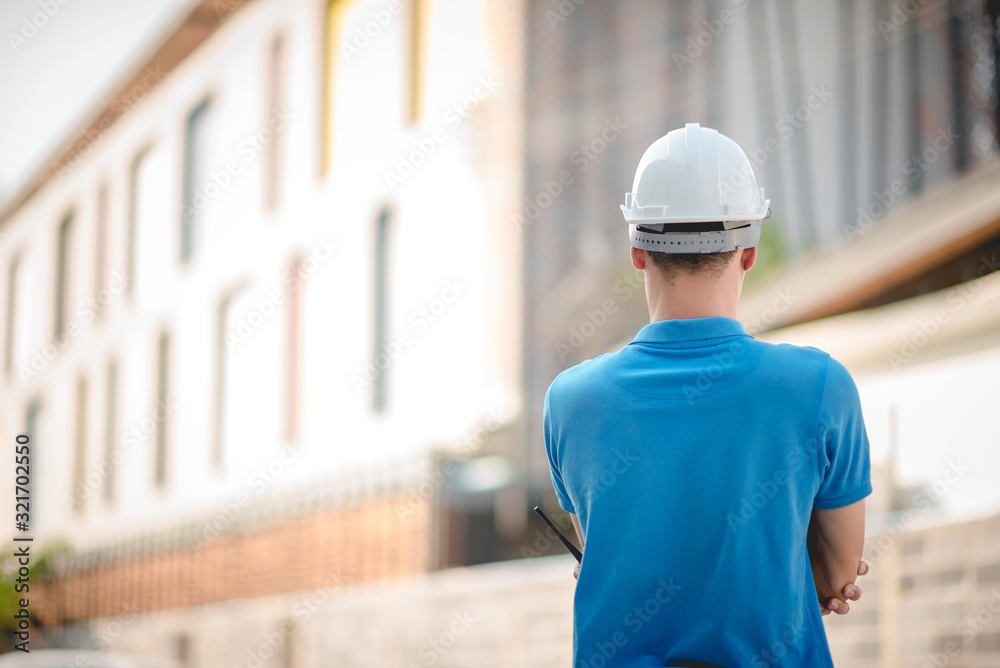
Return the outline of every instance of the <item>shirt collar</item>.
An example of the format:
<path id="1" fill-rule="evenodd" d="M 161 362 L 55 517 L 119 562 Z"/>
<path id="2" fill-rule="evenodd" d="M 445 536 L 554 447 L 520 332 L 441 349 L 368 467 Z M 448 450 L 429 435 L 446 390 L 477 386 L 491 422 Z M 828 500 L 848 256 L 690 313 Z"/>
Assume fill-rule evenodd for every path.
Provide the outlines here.
<path id="1" fill-rule="evenodd" d="M 648 343 L 678 347 L 695 347 L 720 339 L 744 336 L 749 337 L 743 325 L 734 319 L 723 317 L 709 317 L 703 318 L 662 320 L 653 322 L 640 329 L 631 343 Z"/>

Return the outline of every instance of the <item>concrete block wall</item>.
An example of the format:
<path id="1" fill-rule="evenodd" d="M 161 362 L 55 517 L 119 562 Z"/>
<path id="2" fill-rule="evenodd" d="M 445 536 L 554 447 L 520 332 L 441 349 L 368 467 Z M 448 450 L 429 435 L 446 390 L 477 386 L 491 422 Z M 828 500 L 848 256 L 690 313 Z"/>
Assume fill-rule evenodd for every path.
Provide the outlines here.
<path id="1" fill-rule="evenodd" d="M 431 665 L 450 668 L 569 666 L 572 644 L 573 559 L 567 554 L 440 571 L 371 582 L 351 582 L 328 577 L 319 588 L 251 599 L 222 601 L 153 612 L 124 614 L 75 626 L 77 642 L 120 652 L 177 660 L 185 667 L 318 668 L 329 666 L 386 666 L 412 668 Z M 986 668 L 1000 665 L 1000 517 L 975 522 L 869 537 L 864 551 L 872 572 L 860 580 L 865 593 L 847 615 L 823 618 L 836 665 L 854 668 Z"/>
<path id="2" fill-rule="evenodd" d="M 380 582 L 349 584 L 332 581 L 320 589 L 251 600 L 223 602 L 133 616 L 126 627 L 112 618 L 91 623 L 88 637 L 105 641 L 110 652 L 178 659 L 178 647 L 185 644 L 188 655 L 183 665 L 264 668 L 323 668 L 331 666 L 387 666 L 413 668 L 432 665 L 444 668 L 539 668 L 571 664 L 573 560 L 567 555 L 455 569 Z"/>

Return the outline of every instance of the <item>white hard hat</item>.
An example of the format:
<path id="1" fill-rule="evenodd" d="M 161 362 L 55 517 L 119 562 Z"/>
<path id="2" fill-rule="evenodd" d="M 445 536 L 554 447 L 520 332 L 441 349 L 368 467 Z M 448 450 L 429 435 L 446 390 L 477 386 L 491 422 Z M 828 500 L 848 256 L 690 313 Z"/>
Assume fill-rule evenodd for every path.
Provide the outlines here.
<path id="1" fill-rule="evenodd" d="M 715 253 L 756 246 L 759 240 L 762 220 L 766 217 L 769 203 L 764 197 L 763 188 L 758 188 L 749 159 L 743 150 L 732 140 L 713 129 L 703 128 L 696 123 L 688 123 L 684 128 L 672 131 L 649 146 L 641 158 L 635 175 L 632 192 L 627 193 L 622 210 L 629 225 L 630 242 L 633 247 L 667 253 Z"/>

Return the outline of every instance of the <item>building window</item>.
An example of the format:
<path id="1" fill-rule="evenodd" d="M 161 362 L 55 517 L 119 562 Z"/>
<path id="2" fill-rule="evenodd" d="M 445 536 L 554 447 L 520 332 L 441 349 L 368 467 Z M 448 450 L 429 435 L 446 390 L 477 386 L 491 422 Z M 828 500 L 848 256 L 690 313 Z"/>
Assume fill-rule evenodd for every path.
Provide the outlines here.
<path id="1" fill-rule="evenodd" d="M 168 406 L 169 396 L 169 350 L 170 340 L 167 332 L 161 332 L 158 341 L 156 381 L 156 402 L 153 413 L 156 417 L 155 447 L 154 460 L 154 479 L 157 486 L 161 487 L 165 486 L 167 479 L 167 452 L 169 432 L 169 415 L 170 411 Z"/>
<path id="2" fill-rule="evenodd" d="M 4 373 L 10 374 L 13 367 L 13 361 L 15 346 L 15 323 L 17 316 L 17 301 L 18 281 L 20 270 L 20 258 L 16 256 L 11 260 L 8 270 L 8 277 L 6 301 L 6 311 L 4 345 Z"/>
<path id="3" fill-rule="evenodd" d="M 57 340 L 62 336 L 66 323 L 66 310 L 68 279 L 72 270 L 70 259 L 70 237 L 72 230 L 72 214 L 68 214 L 61 223 L 58 230 L 56 268 L 54 304 L 54 335 Z"/>
<path id="4" fill-rule="evenodd" d="M 285 44 L 280 34 L 272 40 L 268 62 L 267 87 L 268 88 L 264 124 L 273 134 L 270 142 L 265 145 L 263 205 L 266 210 L 273 210 L 279 205 L 282 193 L 282 173 L 284 149 L 284 127 L 274 125 L 278 123 L 284 123 L 285 101 Z M 276 131 L 273 127 L 280 127 Z"/>
<path id="5" fill-rule="evenodd" d="M 25 432 L 29 437 L 32 443 L 36 445 L 45 441 L 39 431 L 40 425 L 40 417 L 42 406 L 40 398 L 35 398 L 28 404 L 25 416 Z M 40 488 L 37 485 L 37 480 L 41 472 L 37 466 L 34 474 L 29 477 L 29 485 L 28 483 L 29 496 L 34 496 L 33 491 Z M 39 517 L 43 518 L 47 515 L 43 512 L 39 513 L 36 507 L 36 511 L 31 518 L 31 525 L 33 529 L 37 531 L 39 527 Z"/>
<path id="6" fill-rule="evenodd" d="M 292 278 L 286 303 L 285 376 L 285 402 L 283 436 L 285 443 L 292 445 L 297 444 L 301 437 L 302 409 L 302 374 L 303 360 L 302 349 L 304 282 L 304 271 L 301 259 L 296 259 L 291 265 L 289 274 Z"/>
<path id="7" fill-rule="evenodd" d="M 86 464 L 87 450 L 86 443 L 87 387 L 86 378 L 81 377 L 77 382 L 76 397 L 75 427 L 73 477 L 72 501 L 73 511 L 82 512 L 84 505 L 84 501 L 87 496 L 86 483 Z"/>
<path id="8" fill-rule="evenodd" d="M 115 360 L 108 363 L 105 389 L 104 462 L 108 471 L 104 479 L 104 499 L 109 504 L 114 501 L 114 494 L 115 480 L 114 476 L 116 455 L 115 451 L 118 433 L 117 427 L 118 377 L 118 369 Z"/>
<path id="9" fill-rule="evenodd" d="M 128 180 L 128 197 L 126 255 L 126 293 L 132 295 L 136 281 L 137 261 L 137 243 L 139 210 L 139 190 L 141 182 L 141 172 L 144 161 L 152 147 L 146 146 L 135 155 L 130 165 Z"/>
<path id="10" fill-rule="evenodd" d="M 322 76 L 321 126 L 320 130 L 321 146 L 319 158 L 321 176 L 327 175 L 332 167 L 336 71 L 339 60 L 338 56 L 341 40 L 341 35 L 346 9 L 354 0 L 329 0 L 326 5 L 324 21 L 324 42 Z"/>
<path id="11" fill-rule="evenodd" d="M 179 666 L 189 666 L 190 664 L 192 652 L 190 636 L 185 633 L 182 633 L 176 637 L 177 645 L 177 660 Z"/>
<path id="12" fill-rule="evenodd" d="M 217 309 L 216 320 L 214 382 L 213 405 L 213 425 L 211 459 L 211 464 L 215 467 L 221 469 L 224 462 L 226 429 L 225 429 L 228 411 L 227 399 L 228 395 L 229 351 L 230 345 L 227 339 L 229 319 L 236 293 L 232 292 L 222 299 Z"/>
<path id="13" fill-rule="evenodd" d="M 408 57 L 407 68 L 407 119 L 410 123 L 419 121 L 423 112 L 427 50 L 427 29 L 429 0 L 410 0 Z"/>
<path id="14" fill-rule="evenodd" d="M 37 442 L 39 418 L 41 407 L 41 400 L 35 399 L 28 406 L 25 417 L 26 433 L 33 442 Z"/>
<path id="15" fill-rule="evenodd" d="M 377 217 L 375 234 L 374 318 L 373 326 L 374 338 L 373 360 L 378 360 L 380 354 L 386 354 L 387 340 L 388 280 L 388 253 L 391 219 L 391 212 L 387 209 L 382 209 Z M 376 373 L 373 385 L 373 408 L 376 413 L 380 413 L 387 407 L 387 382 L 388 364 L 380 368 L 376 364 Z"/>
<path id="16" fill-rule="evenodd" d="M 206 98 L 189 112 L 185 123 L 184 138 L 182 204 L 180 239 L 180 260 L 182 264 L 189 261 L 194 251 L 195 231 L 199 216 L 195 199 L 197 186 L 203 179 L 204 150 L 206 134 L 206 122 L 211 101 Z"/>
<path id="17" fill-rule="evenodd" d="M 94 282 L 95 308 L 98 314 L 102 313 L 104 309 L 101 300 L 96 298 L 107 284 L 107 185 L 105 184 L 99 188 L 97 200 L 95 225 Z"/>

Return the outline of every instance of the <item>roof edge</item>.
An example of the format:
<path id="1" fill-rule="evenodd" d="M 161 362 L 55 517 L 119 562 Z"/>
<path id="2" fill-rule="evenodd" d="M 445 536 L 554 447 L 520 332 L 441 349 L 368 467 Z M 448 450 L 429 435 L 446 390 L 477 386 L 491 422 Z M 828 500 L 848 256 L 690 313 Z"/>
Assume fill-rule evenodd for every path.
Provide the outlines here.
<path id="1" fill-rule="evenodd" d="M 105 132 L 122 118 L 132 108 L 121 101 L 143 85 L 151 70 L 159 74 L 153 89 L 212 35 L 232 13 L 251 0 L 188 0 L 161 31 L 134 60 L 134 64 L 120 75 L 99 100 L 64 137 L 57 145 L 20 184 L 6 201 L 0 203 L 0 230 L 47 183 L 78 154 L 81 147 L 85 148 L 92 143 L 88 137 Z"/>

